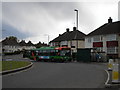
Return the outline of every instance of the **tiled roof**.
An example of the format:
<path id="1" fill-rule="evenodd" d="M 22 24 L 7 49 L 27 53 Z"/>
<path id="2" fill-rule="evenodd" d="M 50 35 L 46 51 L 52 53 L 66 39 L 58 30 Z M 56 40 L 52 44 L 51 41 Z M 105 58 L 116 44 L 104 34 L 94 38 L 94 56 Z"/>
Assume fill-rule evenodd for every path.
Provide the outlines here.
<path id="1" fill-rule="evenodd" d="M 21 46 L 26 46 L 26 42 L 23 40 L 18 44 Z"/>
<path id="2" fill-rule="evenodd" d="M 120 21 L 116 21 L 118 22 L 107 23 L 101 26 L 92 32 L 87 35 L 88 36 L 100 35 L 111 34 L 120 34 Z"/>
<path id="3" fill-rule="evenodd" d="M 30 41 L 25 45 L 28 46 L 34 46 L 34 44 Z"/>
<path id="4" fill-rule="evenodd" d="M 7 38 L 3 40 L 2 43 L 3 47 L 5 45 L 18 46 L 34 46 L 34 45 L 30 40 L 27 44 L 23 39 L 19 44 L 19 41 L 18 43 L 16 39 L 11 39 Z"/>
<path id="5" fill-rule="evenodd" d="M 44 46 L 49 46 L 47 44 L 39 42 L 40 43 L 38 43 L 34 45 L 38 48 Z"/>
<path id="6" fill-rule="evenodd" d="M 52 42 L 66 41 L 73 40 L 84 40 L 84 38 L 86 35 L 78 30 L 73 30 L 75 31 L 71 31 L 65 32 L 61 35 L 60 35 L 51 41 Z"/>
<path id="7" fill-rule="evenodd" d="M 14 39 L 10 39 L 6 38 L 6 39 L 2 41 L 2 45 L 10 45 L 15 46 L 19 46 L 19 43 Z"/>

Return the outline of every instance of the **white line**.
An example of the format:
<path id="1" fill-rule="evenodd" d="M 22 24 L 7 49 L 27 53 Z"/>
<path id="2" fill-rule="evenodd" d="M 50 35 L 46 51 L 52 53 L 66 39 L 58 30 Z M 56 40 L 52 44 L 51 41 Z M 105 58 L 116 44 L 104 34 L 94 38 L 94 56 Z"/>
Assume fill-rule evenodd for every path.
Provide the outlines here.
<path id="1" fill-rule="evenodd" d="M 110 75 L 108 71 L 106 70 L 105 70 L 108 76 L 107 81 L 105 83 L 106 86 L 110 86 L 112 84 L 108 84 L 108 83 L 110 79 Z"/>
<path id="2" fill-rule="evenodd" d="M 12 61 L 14 59 L 5 59 L 5 61 Z"/>

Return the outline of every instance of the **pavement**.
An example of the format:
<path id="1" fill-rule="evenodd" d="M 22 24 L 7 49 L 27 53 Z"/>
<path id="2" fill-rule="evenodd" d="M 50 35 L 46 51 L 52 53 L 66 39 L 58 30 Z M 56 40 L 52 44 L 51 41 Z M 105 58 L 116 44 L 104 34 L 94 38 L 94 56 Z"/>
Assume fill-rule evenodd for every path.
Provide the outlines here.
<path id="1" fill-rule="evenodd" d="M 117 83 L 112 83 L 112 71 L 108 71 L 109 76 L 108 74 L 108 80 L 105 85 L 107 89 L 108 88 L 120 88 L 120 81 Z"/>
<path id="2" fill-rule="evenodd" d="M 106 88 L 120 88 L 120 77 L 119 78 L 118 83 L 112 83 L 112 70 L 105 70 L 108 76 L 106 77 L 108 77 L 106 82 L 105 85 Z M 120 72 L 119 75 L 120 76 Z"/>
<path id="3" fill-rule="evenodd" d="M 3 55 L 2 58 L 3 61 L 30 61 L 30 59 L 25 58 L 24 59 L 22 54 L 21 54 L 18 54 L 14 55 Z"/>

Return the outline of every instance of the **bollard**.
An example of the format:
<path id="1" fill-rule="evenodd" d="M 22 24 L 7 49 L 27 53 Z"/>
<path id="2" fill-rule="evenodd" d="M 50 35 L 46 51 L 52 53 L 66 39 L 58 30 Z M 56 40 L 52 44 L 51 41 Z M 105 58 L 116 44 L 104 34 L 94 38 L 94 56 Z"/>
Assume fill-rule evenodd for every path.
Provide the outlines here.
<path id="1" fill-rule="evenodd" d="M 113 65 L 112 78 L 112 83 L 120 83 L 119 80 L 119 64 L 118 63 L 114 63 Z"/>
<path id="2" fill-rule="evenodd" d="M 109 59 L 108 68 L 109 71 L 113 69 L 113 59 Z"/>

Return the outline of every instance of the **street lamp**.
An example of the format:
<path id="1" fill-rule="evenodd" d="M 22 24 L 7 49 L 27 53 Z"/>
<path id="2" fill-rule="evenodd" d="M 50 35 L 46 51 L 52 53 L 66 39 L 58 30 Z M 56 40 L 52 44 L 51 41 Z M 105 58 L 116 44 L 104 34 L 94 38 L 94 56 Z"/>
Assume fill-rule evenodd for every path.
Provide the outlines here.
<path id="1" fill-rule="evenodd" d="M 76 9 L 73 10 L 76 12 L 76 27 L 78 31 L 78 10 Z"/>
<path id="2" fill-rule="evenodd" d="M 48 36 L 48 46 L 49 44 L 49 35 L 47 34 L 43 34 L 46 36 Z"/>

